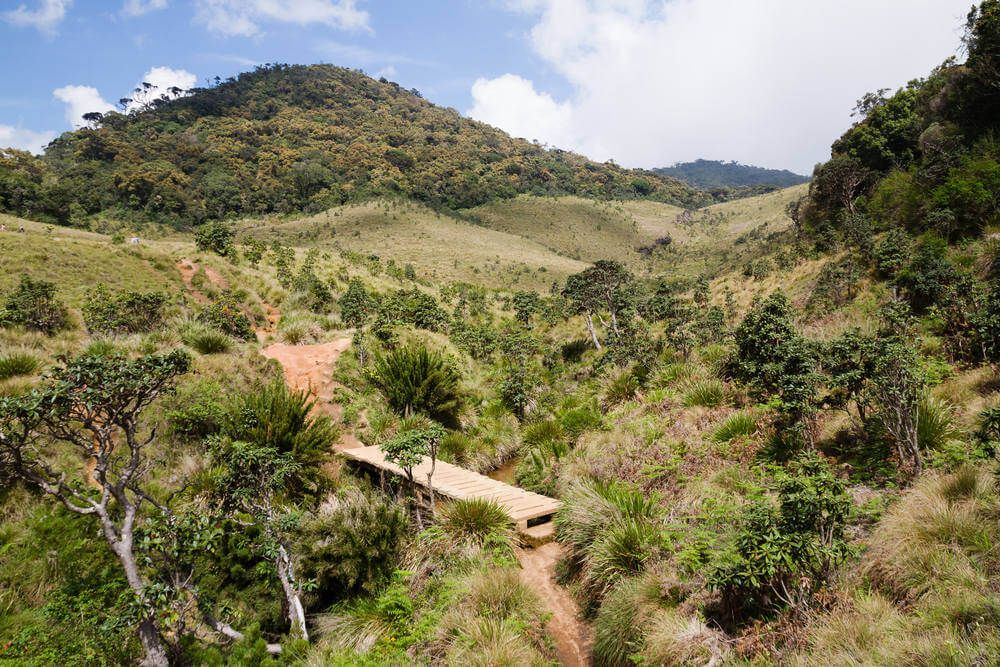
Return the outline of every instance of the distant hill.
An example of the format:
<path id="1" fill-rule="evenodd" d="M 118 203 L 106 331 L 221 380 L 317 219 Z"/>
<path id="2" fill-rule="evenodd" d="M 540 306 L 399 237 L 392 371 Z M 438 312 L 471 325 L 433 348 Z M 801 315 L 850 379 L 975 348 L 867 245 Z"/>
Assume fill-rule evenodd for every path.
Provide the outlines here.
<path id="1" fill-rule="evenodd" d="M 728 162 L 699 159 L 692 162 L 678 163 L 670 167 L 659 168 L 652 170 L 659 175 L 678 179 L 696 188 L 708 190 L 724 188 L 784 188 L 807 182 L 810 178 L 785 170 L 771 169 L 738 163 L 732 161 Z"/>
<path id="2" fill-rule="evenodd" d="M 41 159 L 16 151 L 0 151 L 0 210 L 62 223 L 110 210 L 120 217 L 184 225 L 227 216 L 320 211 L 336 205 L 384 196 L 401 196 L 438 208 L 461 209 L 524 193 L 610 199 L 646 198 L 687 207 L 711 203 L 711 197 L 670 177 L 589 160 L 577 154 L 545 148 L 426 101 L 416 91 L 348 69 L 327 65 L 268 65 L 173 100 L 161 99 L 135 113 L 90 114 L 92 127 L 65 133 L 50 145 Z"/>

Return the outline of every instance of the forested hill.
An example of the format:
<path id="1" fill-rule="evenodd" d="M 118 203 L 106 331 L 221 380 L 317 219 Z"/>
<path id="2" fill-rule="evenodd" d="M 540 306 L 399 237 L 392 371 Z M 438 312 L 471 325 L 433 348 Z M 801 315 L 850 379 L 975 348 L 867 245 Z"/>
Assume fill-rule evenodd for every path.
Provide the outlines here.
<path id="1" fill-rule="evenodd" d="M 388 195 L 403 195 L 436 207 L 463 208 L 523 193 L 577 195 L 598 198 L 647 198 L 687 206 L 707 204 L 708 196 L 678 181 L 646 171 L 627 170 L 610 163 L 596 163 L 576 154 L 545 148 L 433 104 L 391 82 L 373 79 L 358 71 L 326 65 L 268 65 L 170 101 L 161 99 L 138 113 L 94 115 L 93 127 L 64 134 L 49 146 L 41 160 L 14 151 L 0 152 L 0 209 L 63 223 L 108 209 L 127 217 L 188 224 L 233 213 L 244 215 L 321 210 L 337 204 Z"/>
<path id="2" fill-rule="evenodd" d="M 807 182 L 810 178 L 785 170 L 771 169 L 734 162 L 699 159 L 692 162 L 677 163 L 672 166 L 652 170 L 662 176 L 678 179 L 694 187 L 701 189 L 764 187 L 777 188 L 789 187 Z"/>

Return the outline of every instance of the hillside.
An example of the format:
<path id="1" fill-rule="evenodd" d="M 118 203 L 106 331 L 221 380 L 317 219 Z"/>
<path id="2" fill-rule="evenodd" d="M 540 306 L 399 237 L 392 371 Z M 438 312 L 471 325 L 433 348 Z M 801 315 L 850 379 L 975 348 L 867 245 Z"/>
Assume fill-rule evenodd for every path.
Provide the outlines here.
<path id="1" fill-rule="evenodd" d="M 692 162 L 677 163 L 669 167 L 652 169 L 656 173 L 682 181 L 696 188 L 704 190 L 752 188 L 784 188 L 808 182 L 809 177 L 796 174 L 788 170 L 771 169 L 738 163 L 712 160 L 699 159 Z"/>
<path id="2" fill-rule="evenodd" d="M 93 122 L 94 127 L 67 133 L 52 142 L 41 160 L 11 150 L 0 154 L 0 209 L 66 224 L 84 225 L 89 216 L 100 214 L 186 226 L 205 220 L 230 216 L 319 211 L 334 205 L 388 195 L 409 198 L 435 207 L 464 208 L 523 193 L 568 194 L 596 198 L 648 198 L 687 206 L 710 202 L 710 197 L 673 179 L 638 170 L 626 170 L 610 163 L 599 164 L 565 151 L 549 150 L 435 105 L 391 82 L 374 80 L 357 71 L 326 65 L 298 66 L 276 65 L 262 67 L 172 101 L 162 100 L 126 115 L 111 112 Z"/>

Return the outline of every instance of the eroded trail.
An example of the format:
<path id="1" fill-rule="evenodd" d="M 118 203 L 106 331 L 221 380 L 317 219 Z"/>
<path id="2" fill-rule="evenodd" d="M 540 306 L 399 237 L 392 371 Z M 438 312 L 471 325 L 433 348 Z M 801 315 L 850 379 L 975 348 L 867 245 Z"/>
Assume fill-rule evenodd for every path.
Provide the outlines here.
<path id="1" fill-rule="evenodd" d="M 521 565 L 520 576 L 524 584 L 537 592 L 545 608 L 551 615 L 547 628 L 555 642 L 557 657 L 562 666 L 579 667 L 590 665 L 591 644 L 592 640 L 591 631 L 588 625 L 579 619 L 578 607 L 568 592 L 555 581 L 555 565 L 561 554 L 561 546 L 557 543 L 551 542 L 532 549 L 519 549 L 517 554 Z"/>
<path id="2" fill-rule="evenodd" d="M 316 408 L 332 417 L 335 421 L 339 421 L 342 411 L 341 406 L 334 401 L 334 391 L 338 385 L 333 379 L 332 375 L 335 364 L 341 353 L 350 347 L 351 339 L 346 337 L 326 343 L 303 345 L 293 345 L 281 343 L 274 343 L 262 349 L 263 355 L 280 363 L 283 369 L 285 380 L 289 387 L 297 391 L 306 391 L 316 398 Z M 351 431 L 344 430 L 337 445 L 339 450 L 364 446 Z"/>

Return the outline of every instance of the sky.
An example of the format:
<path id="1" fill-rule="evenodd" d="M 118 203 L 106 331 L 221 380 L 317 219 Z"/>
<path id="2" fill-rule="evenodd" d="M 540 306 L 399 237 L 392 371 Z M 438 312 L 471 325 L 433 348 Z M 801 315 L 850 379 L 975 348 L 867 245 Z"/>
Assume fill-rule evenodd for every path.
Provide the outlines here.
<path id="1" fill-rule="evenodd" d="M 113 109 L 144 81 L 155 86 L 147 95 L 204 85 L 215 76 L 227 77 L 265 63 L 329 63 L 361 69 L 419 90 L 429 100 L 528 139 L 632 167 L 656 167 L 699 158 L 729 160 L 806 173 L 829 156 L 829 144 L 850 125 L 853 103 L 867 91 L 897 87 L 925 74 L 950 56 L 959 56 L 963 22 L 972 0 L 0 0 L 0 144 L 38 152 L 59 133 L 81 126 L 83 113 Z"/>

